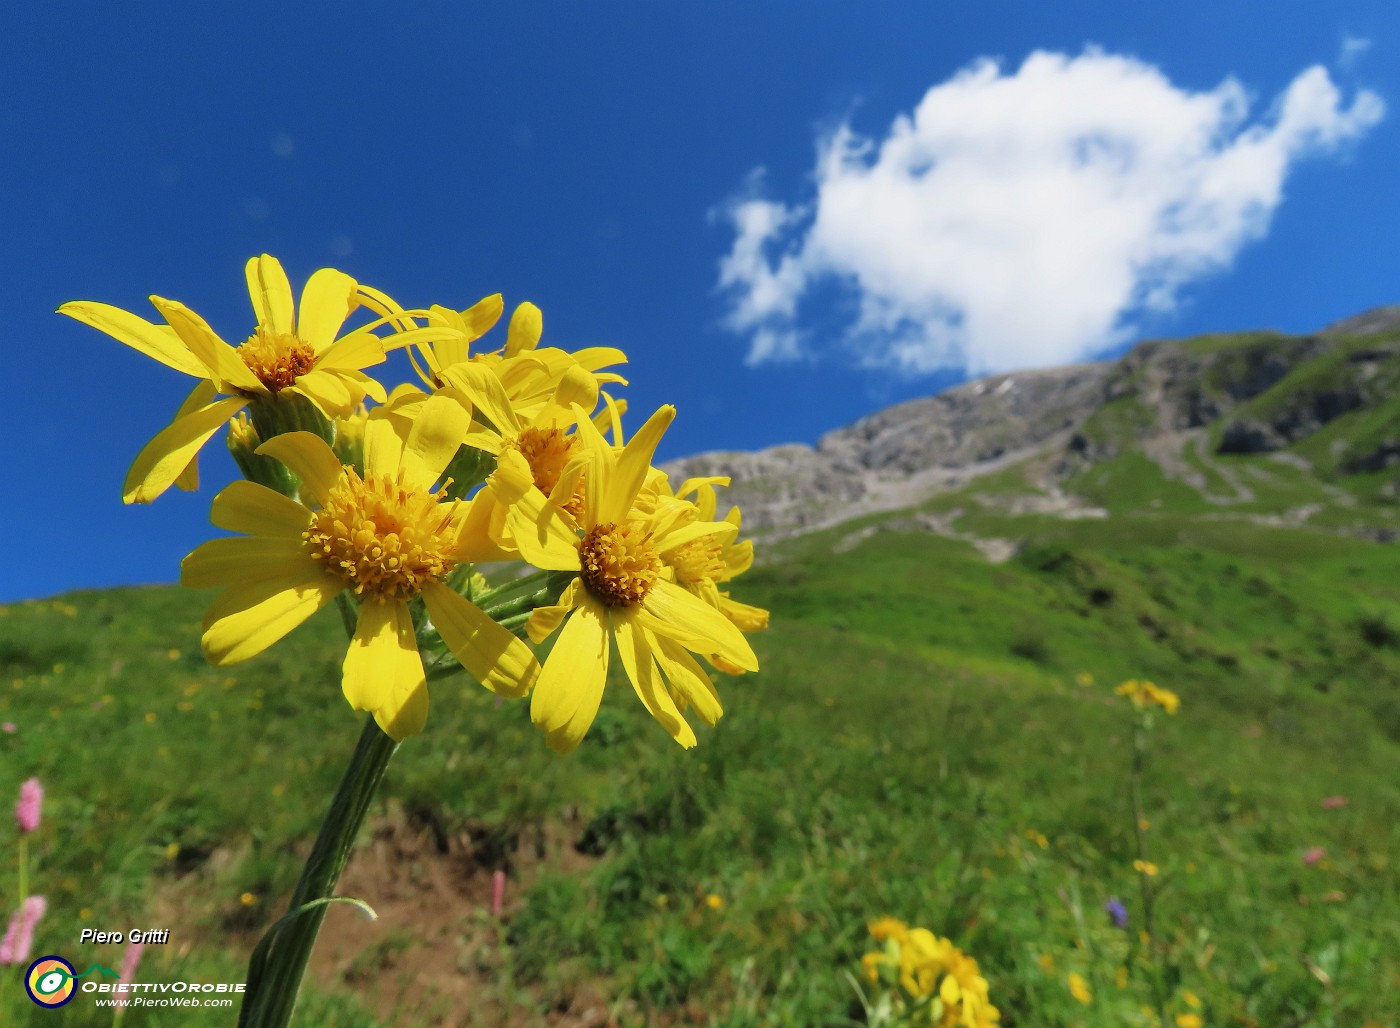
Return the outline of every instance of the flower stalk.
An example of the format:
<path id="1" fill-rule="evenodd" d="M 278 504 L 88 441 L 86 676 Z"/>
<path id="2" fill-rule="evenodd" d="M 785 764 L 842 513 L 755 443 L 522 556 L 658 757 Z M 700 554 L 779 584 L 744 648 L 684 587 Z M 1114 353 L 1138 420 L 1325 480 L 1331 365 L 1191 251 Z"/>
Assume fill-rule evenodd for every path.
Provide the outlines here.
<path id="1" fill-rule="evenodd" d="M 312 851 L 288 907 L 288 917 L 272 927 L 250 960 L 244 999 L 238 1023 L 240 1027 L 281 1028 L 290 1022 L 306 967 L 324 918 L 328 899 L 333 895 L 376 791 L 399 744 L 382 731 L 370 715 L 335 794 Z"/>

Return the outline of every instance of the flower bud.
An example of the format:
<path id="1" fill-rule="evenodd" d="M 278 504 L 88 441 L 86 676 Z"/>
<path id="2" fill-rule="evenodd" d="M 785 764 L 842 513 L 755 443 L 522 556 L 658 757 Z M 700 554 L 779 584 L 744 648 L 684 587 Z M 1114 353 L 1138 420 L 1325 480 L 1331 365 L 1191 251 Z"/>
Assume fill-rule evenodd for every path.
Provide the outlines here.
<path id="1" fill-rule="evenodd" d="M 16 821 L 22 833 L 30 833 L 37 829 L 40 823 L 43 794 L 43 788 L 37 777 L 32 777 L 21 785 L 19 798 L 15 810 Z"/>

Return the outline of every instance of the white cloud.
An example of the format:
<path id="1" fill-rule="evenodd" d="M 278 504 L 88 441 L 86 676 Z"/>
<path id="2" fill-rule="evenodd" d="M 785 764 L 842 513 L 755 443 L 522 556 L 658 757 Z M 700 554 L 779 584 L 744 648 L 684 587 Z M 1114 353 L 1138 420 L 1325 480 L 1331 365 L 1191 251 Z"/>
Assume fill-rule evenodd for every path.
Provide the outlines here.
<path id="1" fill-rule="evenodd" d="M 1368 38 L 1347 34 L 1342 37 L 1337 61 L 1339 66 L 1348 70 L 1353 69 L 1358 62 L 1361 56 L 1371 49 L 1372 41 Z"/>
<path id="2" fill-rule="evenodd" d="M 1362 90 L 1347 107 L 1325 69 L 1313 66 L 1296 77 L 1263 120 L 1249 121 L 1250 99 L 1233 78 L 1206 93 L 1178 89 L 1154 67 L 1133 59 L 1091 50 L 1076 58 L 1037 51 L 1011 75 L 984 59 L 928 91 L 911 115 L 899 115 L 881 140 L 864 137 L 844 123 L 818 143 L 814 197 L 795 205 L 764 198 L 761 169 L 722 211 L 735 230 L 734 246 L 719 264 L 719 283 L 730 302 L 726 325 L 750 338 L 749 362 L 793 359 L 816 352 L 801 313 L 819 286 L 833 284 L 856 304 L 843 340 L 866 362 L 916 373 L 961 366 L 973 374 L 1078 360 L 1130 336 L 1135 313 L 1172 309 L 1184 284 L 1228 266 L 1242 246 L 1265 235 L 1289 168 L 1304 155 L 1329 152 L 1367 132 L 1385 113 L 1380 97 Z"/>

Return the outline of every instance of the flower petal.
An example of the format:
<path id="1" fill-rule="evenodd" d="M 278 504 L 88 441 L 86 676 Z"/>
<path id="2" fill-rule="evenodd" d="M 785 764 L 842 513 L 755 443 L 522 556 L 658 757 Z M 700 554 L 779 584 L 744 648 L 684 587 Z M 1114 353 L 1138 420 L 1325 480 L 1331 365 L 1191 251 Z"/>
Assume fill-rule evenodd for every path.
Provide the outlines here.
<path id="1" fill-rule="evenodd" d="M 577 594 L 582 585 L 579 579 L 575 578 L 565 587 L 556 605 L 536 607 L 527 622 L 527 633 L 532 641 L 538 645 L 542 643 L 559 628 L 565 618 L 580 602 Z"/>
<path id="2" fill-rule="evenodd" d="M 450 397 L 435 395 L 429 398 L 412 424 L 401 455 L 400 469 L 404 471 L 406 484 L 427 490 L 440 477 L 457 452 L 462 440 L 471 425 L 471 414 Z"/>
<path id="3" fill-rule="evenodd" d="M 227 530 L 257 536 L 300 539 L 311 522 L 312 514 L 308 508 L 285 496 L 257 483 L 239 480 L 231 483 L 215 496 L 211 508 L 210 521 L 217 527 Z"/>
<path id="4" fill-rule="evenodd" d="M 212 402 L 218 393 L 212 381 L 205 379 L 198 382 L 189 394 L 177 412 L 175 420 L 190 414 Z M 199 485 L 197 453 L 174 482 L 175 486 L 183 491 L 192 492 L 197 490 Z"/>
<path id="5" fill-rule="evenodd" d="M 335 269 L 323 268 L 312 274 L 303 289 L 300 308 L 297 314 L 297 336 L 319 355 L 331 347 L 340 328 L 357 306 L 358 285 L 353 278 Z"/>
<path id="6" fill-rule="evenodd" d="M 470 341 L 478 339 L 496 325 L 504 310 L 502 294 L 496 293 L 483 298 L 471 307 L 461 312 L 461 318 Z"/>
<path id="7" fill-rule="evenodd" d="M 313 562 L 309 561 L 296 575 L 264 579 L 232 585 L 217 596 L 206 615 L 202 646 L 209 661 L 218 666 L 235 663 L 256 655 L 277 641 L 333 599 L 344 587 L 344 583 L 328 574 Z"/>
<path id="8" fill-rule="evenodd" d="M 612 623 L 619 654 L 627 674 L 638 696 L 651 714 L 679 744 L 688 749 L 696 746 L 696 736 L 677 708 L 659 674 L 647 633 L 636 625 L 635 617 L 613 611 Z"/>
<path id="9" fill-rule="evenodd" d="M 152 501 L 172 485 L 186 470 L 204 444 L 213 433 L 249 402 L 241 397 L 228 397 L 209 404 L 179 418 L 155 436 L 140 452 L 129 470 L 123 489 L 124 503 L 146 503 Z"/>
<path id="10" fill-rule="evenodd" d="M 258 257 L 250 258 L 244 268 L 251 301 L 259 323 L 275 334 L 295 334 L 293 296 L 290 283 L 279 261 L 267 253 Z"/>
<path id="11" fill-rule="evenodd" d="M 354 410 L 357 400 L 342 379 L 332 372 L 314 368 L 309 373 L 299 376 L 289 390 L 306 396 L 329 418 L 349 416 Z"/>
<path id="12" fill-rule="evenodd" d="M 648 634 L 653 643 L 653 652 L 673 691 L 680 694 L 706 723 L 713 726 L 722 715 L 723 711 L 719 696 L 710 677 L 688 651 L 677 642 Z"/>
<path id="13" fill-rule="evenodd" d="M 525 560 L 536 567 L 545 570 L 577 571 L 579 567 L 579 537 L 560 513 L 533 484 L 518 493 L 509 487 L 509 475 L 504 480 L 506 495 L 516 497 L 508 504 L 497 486 L 497 474 L 492 474 L 487 483 L 497 502 L 509 507 L 507 518 L 511 538 Z"/>
<path id="14" fill-rule="evenodd" d="M 328 345 L 315 364 L 318 369 L 358 370 L 385 362 L 385 347 L 384 340 L 370 332 L 354 332 Z"/>
<path id="15" fill-rule="evenodd" d="M 604 499 L 604 505 L 599 514 L 599 522 L 621 522 L 628 514 L 645 479 L 659 441 L 676 414 L 675 406 L 663 404 L 630 439 L 617 459 L 616 468 Z"/>
<path id="16" fill-rule="evenodd" d="M 386 403 L 388 398 L 383 386 L 375 379 L 359 371 L 349 369 L 331 368 L 329 373 L 340 379 L 345 384 L 358 404 L 366 394 L 381 405 Z"/>
<path id="17" fill-rule="evenodd" d="M 522 351 L 534 349 L 542 336 L 543 327 L 541 310 L 534 304 L 526 301 L 517 306 L 510 320 L 504 354 L 506 358 L 514 357 Z"/>
<path id="18" fill-rule="evenodd" d="M 254 395 L 265 395 L 268 390 L 241 359 L 234 348 L 220 338 L 200 316 L 180 303 L 151 295 L 150 300 L 194 356 L 204 364 L 221 391 L 239 390 Z"/>
<path id="19" fill-rule="evenodd" d="M 341 462 L 323 439 L 311 432 L 297 431 L 276 436 L 262 443 L 257 449 L 258 454 L 270 456 L 282 462 L 300 479 L 304 487 L 303 499 L 308 491 L 315 499 L 318 505 L 324 507 L 329 501 L 330 492 L 339 481 L 343 473 Z"/>
<path id="20" fill-rule="evenodd" d="M 181 561 L 180 583 L 185 587 L 199 589 L 230 585 L 242 581 L 272 578 L 295 578 L 302 568 L 310 564 L 312 559 L 298 539 L 283 537 L 257 537 L 240 536 L 207 540 Z"/>
<path id="21" fill-rule="evenodd" d="M 406 602 L 366 600 L 361 607 L 356 629 L 343 665 L 342 685 L 344 694 L 354 709 L 371 711 L 382 730 L 397 742 L 424 729 L 428 708 L 428 689 L 411 617 Z"/>
<path id="22" fill-rule="evenodd" d="M 644 626 L 658 635 L 673 639 L 692 651 L 704 654 L 716 653 L 747 671 L 758 671 L 757 658 L 743 634 L 723 614 L 674 583 L 658 579 L 647 594 L 639 615 Z"/>
<path id="23" fill-rule="evenodd" d="M 134 314 L 107 304 L 88 301 L 77 301 L 63 304 L 58 311 L 106 334 L 173 369 L 198 378 L 208 378 L 209 370 L 190 351 L 168 326 L 158 326 Z"/>
<path id="24" fill-rule="evenodd" d="M 574 352 L 570 355 L 576 363 L 591 372 L 595 372 L 604 367 L 616 364 L 626 364 L 628 360 L 624 352 L 619 349 L 608 347 L 589 347 Z M 625 380 L 620 380 L 625 384 Z"/>
<path id="25" fill-rule="evenodd" d="M 484 416 L 498 432 L 504 435 L 515 435 L 519 433 L 521 426 L 505 390 L 496 374 L 485 364 L 473 362 L 462 362 L 443 369 L 441 376 L 444 383 L 458 389 L 470 399 L 480 418 Z"/>
<path id="26" fill-rule="evenodd" d="M 490 618 L 479 608 L 440 582 L 432 581 L 424 585 L 422 594 L 433 622 L 442 638 L 469 674 L 489 690 L 503 696 L 518 697 L 526 695 L 535 684 L 541 667 L 528 645 Z"/>
<path id="27" fill-rule="evenodd" d="M 565 624 L 537 680 L 531 702 L 532 721 L 547 733 L 550 746 L 560 753 L 571 751 L 582 738 L 595 717 L 603 693 L 609 657 L 609 635 L 606 625 L 606 615 L 601 605 L 586 598 Z"/>

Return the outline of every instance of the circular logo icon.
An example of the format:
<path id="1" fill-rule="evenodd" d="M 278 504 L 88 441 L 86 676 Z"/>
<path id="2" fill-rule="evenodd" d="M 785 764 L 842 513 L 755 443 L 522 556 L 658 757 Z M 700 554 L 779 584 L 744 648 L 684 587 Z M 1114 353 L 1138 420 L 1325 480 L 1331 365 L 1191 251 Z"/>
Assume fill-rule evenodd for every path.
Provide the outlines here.
<path id="1" fill-rule="evenodd" d="M 24 980 L 26 992 L 31 1000 L 41 1007 L 54 1008 L 67 1004 L 73 997 L 76 991 L 75 982 L 76 973 L 73 965 L 61 957 L 51 955 L 40 957 L 30 965 Z"/>

